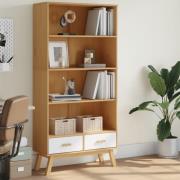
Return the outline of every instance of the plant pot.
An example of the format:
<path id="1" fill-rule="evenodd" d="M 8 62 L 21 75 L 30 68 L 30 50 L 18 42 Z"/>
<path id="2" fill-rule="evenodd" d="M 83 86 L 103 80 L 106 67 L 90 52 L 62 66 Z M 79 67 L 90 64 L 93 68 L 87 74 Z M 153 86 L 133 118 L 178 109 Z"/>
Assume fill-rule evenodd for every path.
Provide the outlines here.
<path id="1" fill-rule="evenodd" d="M 170 139 L 166 139 L 162 142 L 159 142 L 158 147 L 158 153 L 160 157 L 169 158 L 177 158 L 178 154 L 178 138 L 168 138 Z"/>
<path id="2" fill-rule="evenodd" d="M 8 63 L 0 63 L 0 72 L 5 72 L 10 71 L 10 64 Z"/>

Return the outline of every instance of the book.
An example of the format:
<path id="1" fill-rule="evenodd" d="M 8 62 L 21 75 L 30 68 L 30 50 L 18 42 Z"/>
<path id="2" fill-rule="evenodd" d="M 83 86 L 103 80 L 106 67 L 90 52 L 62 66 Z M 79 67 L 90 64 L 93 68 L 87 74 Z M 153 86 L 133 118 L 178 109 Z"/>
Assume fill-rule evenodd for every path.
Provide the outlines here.
<path id="1" fill-rule="evenodd" d="M 55 93 L 51 93 L 53 94 L 49 94 L 49 100 L 54 101 L 70 101 L 77 100 L 81 100 L 81 95 L 79 94 L 67 95 Z"/>
<path id="2" fill-rule="evenodd" d="M 95 10 L 99 10 L 100 12 L 99 26 L 98 29 L 98 35 L 106 35 L 107 27 L 106 28 L 107 24 L 107 12 L 105 7 L 102 7 L 98 8 L 94 8 Z"/>
<path id="3" fill-rule="evenodd" d="M 86 25 L 86 29 L 85 34 L 88 35 L 103 35 L 101 36 L 109 35 L 113 35 L 114 23 L 114 10 L 112 9 L 106 9 L 106 7 L 98 7 L 100 8 L 95 8 L 91 10 L 88 11 L 88 16 Z"/>
<path id="4" fill-rule="evenodd" d="M 108 86 L 107 93 L 107 99 L 110 99 L 111 97 L 110 98 L 111 94 L 111 75 L 109 74 L 107 74 L 107 88 Z"/>
<path id="5" fill-rule="evenodd" d="M 106 64 L 81 64 L 80 67 L 89 68 L 105 68 L 106 66 Z"/>
<path id="6" fill-rule="evenodd" d="M 86 23 L 86 27 L 85 34 L 88 35 L 98 35 L 98 31 L 100 19 L 100 10 L 98 9 L 92 9 L 94 10 L 89 10 L 88 13 L 87 21 Z"/>
<path id="7" fill-rule="evenodd" d="M 83 96 L 84 98 L 93 99 L 110 99 L 115 98 L 115 72 L 107 72 L 106 70 L 104 71 L 88 71 L 87 74 L 85 82 L 85 84 L 83 92 Z"/>
<path id="8" fill-rule="evenodd" d="M 115 72 L 108 72 L 108 73 L 110 76 L 110 98 L 114 99 L 115 97 Z"/>
<path id="9" fill-rule="evenodd" d="M 113 35 L 114 25 L 114 17 L 113 19 L 114 14 L 114 10 L 112 9 L 110 9 L 109 12 L 110 12 L 109 17 L 109 34 L 110 36 Z"/>
<path id="10" fill-rule="evenodd" d="M 99 81 L 100 76 L 99 71 L 88 71 L 86 77 L 85 83 L 83 91 L 83 98 L 92 99 L 96 99 L 97 92 Z"/>
<path id="11" fill-rule="evenodd" d="M 105 99 L 105 91 L 104 87 L 105 81 L 105 74 L 106 76 L 105 72 L 100 72 L 100 78 L 98 87 L 97 94 L 96 98 L 99 99 Z"/>

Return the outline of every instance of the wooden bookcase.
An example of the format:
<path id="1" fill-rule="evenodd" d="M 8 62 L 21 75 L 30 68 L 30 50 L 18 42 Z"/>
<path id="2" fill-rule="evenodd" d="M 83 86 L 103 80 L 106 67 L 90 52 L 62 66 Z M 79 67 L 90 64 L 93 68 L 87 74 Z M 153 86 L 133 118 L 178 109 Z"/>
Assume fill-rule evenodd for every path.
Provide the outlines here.
<path id="1" fill-rule="evenodd" d="M 103 116 L 103 127 L 104 131 L 100 134 L 115 133 L 117 137 L 117 99 L 94 100 L 84 99 L 80 101 L 50 102 L 48 98 L 48 93 L 63 93 L 64 89 L 64 83 L 61 77 L 71 78 L 75 79 L 77 93 L 82 94 L 85 79 L 87 71 L 94 70 L 100 70 L 117 71 L 117 5 L 91 4 L 54 3 L 41 3 L 37 4 L 34 4 L 33 11 L 33 83 L 33 99 L 36 110 L 34 111 L 33 122 L 33 148 L 38 154 L 36 162 L 35 169 L 39 170 L 42 157 L 48 157 L 48 166 L 46 172 L 46 174 L 50 173 L 54 159 L 64 157 L 92 154 L 97 154 L 101 163 L 103 161 L 102 154 L 109 153 L 113 166 L 115 166 L 115 161 L 113 153 L 113 147 L 85 150 L 51 154 L 49 152 L 50 141 L 53 137 L 61 140 L 62 136 L 54 136 L 49 133 L 49 118 L 54 117 L 67 116 L 67 117 L 83 115 L 99 115 Z M 97 7 L 114 8 L 114 32 L 112 36 L 98 36 L 84 35 L 88 10 Z M 68 47 L 70 68 L 60 68 L 53 69 L 49 68 L 48 47 L 49 41 L 67 41 Z M 106 63 L 107 67 L 105 68 L 80 68 L 78 65 L 82 63 L 84 55 L 84 50 L 88 48 L 95 49 L 98 63 Z M 75 11 L 77 18 L 75 22 L 67 27 L 62 29 L 59 24 L 60 17 L 69 9 Z M 75 32 L 77 35 L 57 35 L 60 31 L 69 32 Z M 85 144 L 85 134 L 81 133 L 68 136 L 82 136 L 83 142 Z M 117 145 L 117 138 L 116 139 L 116 147 Z"/>

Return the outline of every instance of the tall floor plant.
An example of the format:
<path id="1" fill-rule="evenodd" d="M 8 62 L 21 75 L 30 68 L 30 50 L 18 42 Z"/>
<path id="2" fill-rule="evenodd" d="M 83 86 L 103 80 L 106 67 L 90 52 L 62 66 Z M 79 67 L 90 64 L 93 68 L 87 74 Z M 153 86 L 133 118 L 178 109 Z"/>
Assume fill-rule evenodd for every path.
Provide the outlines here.
<path id="1" fill-rule="evenodd" d="M 174 137 L 171 132 L 172 123 L 173 123 L 175 119 L 180 119 L 180 61 L 178 61 L 170 70 L 163 68 L 162 68 L 159 73 L 152 65 L 147 66 L 150 70 L 148 77 L 152 88 L 160 97 L 160 101 L 155 100 L 143 102 L 139 106 L 132 109 L 129 113 L 130 114 L 131 114 L 137 111 L 141 111 L 143 110 L 152 112 L 158 117 L 159 121 L 158 125 L 157 126 L 157 136 L 160 141 L 162 141 L 167 138 L 172 138 Z"/>

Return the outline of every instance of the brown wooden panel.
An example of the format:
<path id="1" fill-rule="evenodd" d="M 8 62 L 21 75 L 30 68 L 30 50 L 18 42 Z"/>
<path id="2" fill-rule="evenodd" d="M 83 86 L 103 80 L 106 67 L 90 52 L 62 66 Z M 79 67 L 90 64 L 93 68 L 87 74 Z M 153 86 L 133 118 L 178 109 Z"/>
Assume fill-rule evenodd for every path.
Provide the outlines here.
<path id="1" fill-rule="evenodd" d="M 48 70 L 48 65 L 47 61 L 48 53 L 48 44 L 47 46 L 48 38 L 48 5 L 46 4 L 38 4 L 33 6 L 33 12 L 33 48 L 33 103 L 34 104 L 36 109 L 35 110 L 33 116 L 33 149 L 38 152 L 42 154 L 47 154 L 48 140 L 48 131 L 49 133 L 48 124 Z"/>
<path id="2" fill-rule="evenodd" d="M 102 115 L 104 120 L 103 127 L 105 130 L 117 130 L 117 125 L 116 118 L 117 120 L 116 111 L 116 101 L 114 102 L 105 102 L 101 103 L 101 109 Z"/>

